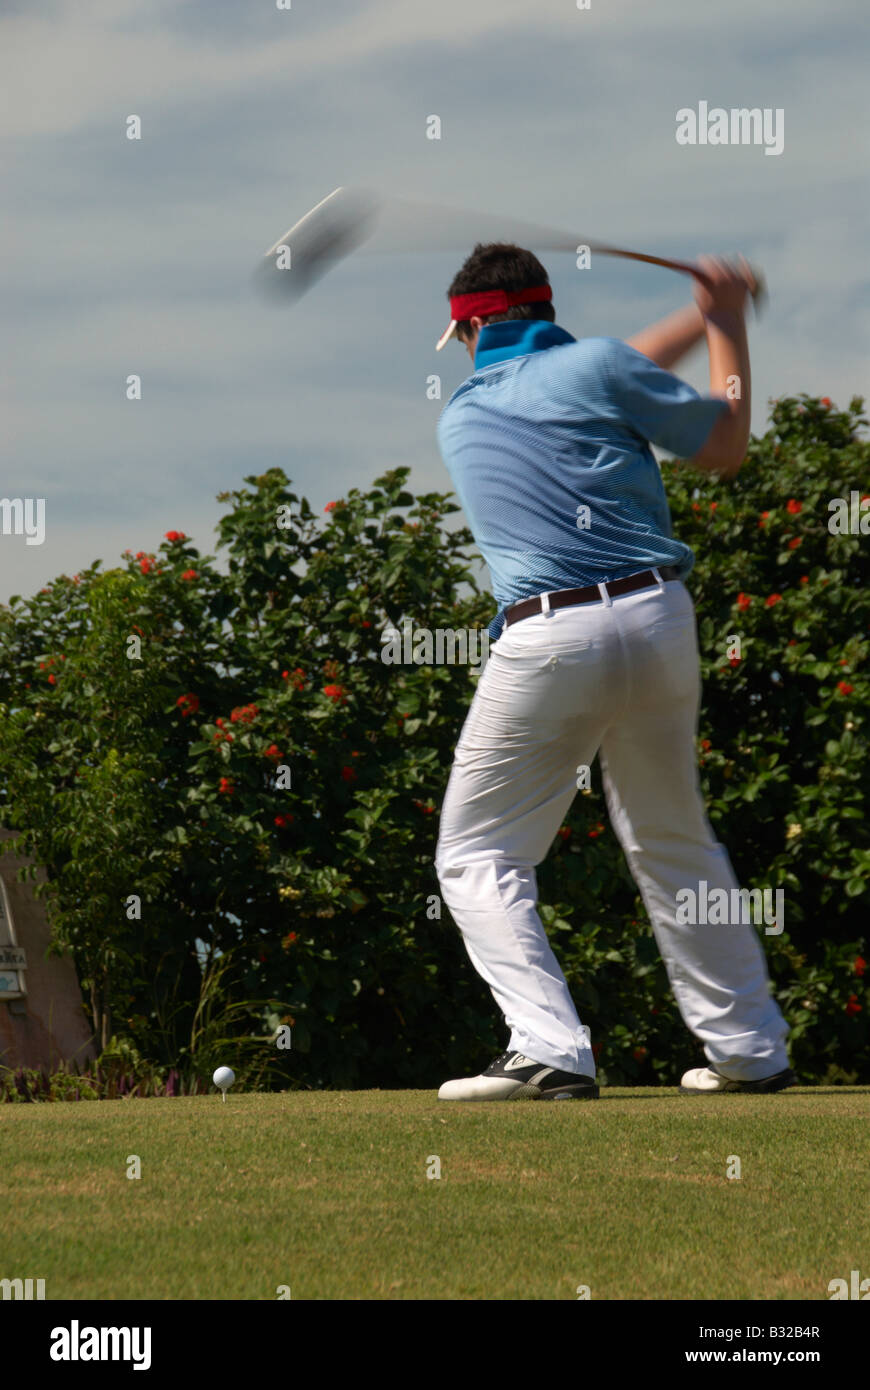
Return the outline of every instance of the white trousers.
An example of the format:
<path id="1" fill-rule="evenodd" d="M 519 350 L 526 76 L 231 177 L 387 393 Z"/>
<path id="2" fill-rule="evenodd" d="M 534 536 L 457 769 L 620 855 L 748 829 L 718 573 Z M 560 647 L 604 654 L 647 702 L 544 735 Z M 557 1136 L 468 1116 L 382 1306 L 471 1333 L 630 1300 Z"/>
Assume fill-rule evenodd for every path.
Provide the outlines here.
<path id="1" fill-rule="evenodd" d="M 581 1023 L 537 911 L 536 865 L 544 859 L 576 793 L 577 767 L 591 764 L 599 752 L 610 819 L 645 905 L 684 1023 L 703 1044 L 707 1059 L 732 1080 L 758 1080 L 785 1069 L 787 1025 L 770 994 L 765 957 L 754 925 L 678 925 L 676 894 L 682 889 L 738 888 L 725 848 L 715 841 L 701 798 L 695 744 L 700 693 L 699 663 L 693 602 L 683 583 L 671 581 L 613 598 L 601 586 L 602 600 L 531 617 L 505 629 L 489 656 L 462 731 L 442 810 L 436 864 L 442 895 L 464 938 L 470 961 L 489 986 L 511 1032 L 508 1047 L 555 1068 L 595 1075 L 589 1030 Z"/>

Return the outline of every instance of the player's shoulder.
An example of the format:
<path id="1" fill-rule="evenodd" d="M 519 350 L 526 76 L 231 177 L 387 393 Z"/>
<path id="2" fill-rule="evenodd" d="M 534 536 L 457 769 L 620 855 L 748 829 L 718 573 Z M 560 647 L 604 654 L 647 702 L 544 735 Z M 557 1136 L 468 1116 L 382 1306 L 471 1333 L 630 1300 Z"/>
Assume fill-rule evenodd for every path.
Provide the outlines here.
<path id="1" fill-rule="evenodd" d="M 591 336 L 578 339 L 555 350 L 552 355 L 552 360 L 555 365 L 566 371 L 581 371 L 613 366 L 626 359 L 626 355 L 636 355 L 628 345 L 620 339 L 601 336 Z"/>
<path id="2" fill-rule="evenodd" d="M 436 422 L 436 436 L 442 449 L 447 448 L 451 438 L 456 438 L 462 427 L 462 421 L 464 417 L 463 404 L 474 390 L 475 378 L 472 374 L 454 390 L 442 408 Z"/>
<path id="3" fill-rule="evenodd" d="M 445 404 L 442 408 L 439 418 L 439 426 L 445 417 L 461 400 L 472 392 L 477 383 L 474 373 L 463 381 L 459 386 L 455 388 Z"/>
<path id="4" fill-rule="evenodd" d="M 578 339 L 564 347 L 561 351 L 572 356 L 579 362 L 591 361 L 614 360 L 629 356 L 637 356 L 636 351 L 621 339 L 607 336 L 591 336 Z"/>
<path id="5" fill-rule="evenodd" d="M 627 355 L 634 353 L 622 340 L 603 336 L 591 336 L 577 339 L 545 355 L 549 360 L 547 364 L 543 364 L 544 374 L 550 381 L 553 388 L 568 390 L 573 394 L 582 393 L 597 399 L 612 392 L 627 372 Z"/>

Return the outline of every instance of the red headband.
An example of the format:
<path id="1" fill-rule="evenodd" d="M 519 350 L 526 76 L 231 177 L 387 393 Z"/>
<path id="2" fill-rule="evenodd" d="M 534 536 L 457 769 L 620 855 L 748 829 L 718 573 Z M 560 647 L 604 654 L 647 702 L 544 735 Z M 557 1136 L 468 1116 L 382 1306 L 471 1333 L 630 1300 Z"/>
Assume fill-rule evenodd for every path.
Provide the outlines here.
<path id="1" fill-rule="evenodd" d="M 486 316 L 503 311 L 516 305 L 552 300 L 552 291 L 550 285 L 546 284 L 514 292 L 499 290 L 483 291 L 450 297 L 451 319 L 450 324 L 436 345 L 436 350 L 440 350 L 453 335 L 459 322 L 475 316 Z"/>
<path id="2" fill-rule="evenodd" d="M 450 299 L 451 318 L 457 322 L 469 319 L 474 316 L 485 316 L 517 305 L 552 300 L 552 289 L 548 284 L 513 292 L 507 292 L 503 290 L 492 290 L 455 296 Z"/>

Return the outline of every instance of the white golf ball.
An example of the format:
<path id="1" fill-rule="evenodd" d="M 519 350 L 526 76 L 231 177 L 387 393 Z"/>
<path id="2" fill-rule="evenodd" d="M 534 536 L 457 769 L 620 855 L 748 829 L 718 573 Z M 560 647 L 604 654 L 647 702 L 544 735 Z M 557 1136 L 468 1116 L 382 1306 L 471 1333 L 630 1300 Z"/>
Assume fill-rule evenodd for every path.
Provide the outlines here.
<path id="1" fill-rule="evenodd" d="M 217 1068 L 213 1075 L 213 1081 L 216 1086 L 222 1090 L 232 1086 L 235 1080 L 235 1075 L 231 1068 L 225 1066 Z"/>

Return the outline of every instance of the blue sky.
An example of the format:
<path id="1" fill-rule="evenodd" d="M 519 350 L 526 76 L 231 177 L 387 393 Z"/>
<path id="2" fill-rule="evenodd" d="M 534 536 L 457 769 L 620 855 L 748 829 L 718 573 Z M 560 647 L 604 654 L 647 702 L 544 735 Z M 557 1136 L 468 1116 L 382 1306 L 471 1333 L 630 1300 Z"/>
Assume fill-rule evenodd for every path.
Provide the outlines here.
<path id="1" fill-rule="evenodd" d="M 467 373 L 468 358 L 455 343 L 436 356 L 433 347 L 448 318 L 444 291 L 462 255 L 353 256 L 290 311 L 270 311 L 251 292 L 250 272 L 259 255 L 307 209 L 341 183 L 366 183 L 392 193 L 508 214 L 667 255 L 740 250 L 765 268 L 772 294 L 767 314 L 752 330 L 756 429 L 763 428 L 767 398 L 804 390 L 843 402 L 868 390 L 868 236 L 865 8 L 860 1 L 700 4 L 695 0 L 593 0 L 587 12 L 567 0 L 295 1 L 287 12 L 266 0 L 52 0 L 37 7 L 7 1 L 0 26 L 6 204 L 0 277 L 4 316 L 2 497 L 45 497 L 47 534 L 42 547 L 0 536 L 0 602 L 101 558 L 108 568 L 125 548 L 154 550 L 167 529 L 185 530 L 204 551 L 213 550 L 219 491 L 278 464 L 317 508 L 393 466 L 409 464 L 415 490 L 450 487 L 433 435 L 440 404 L 426 399 L 426 378 L 438 371 L 445 400 Z M 583 278 L 568 255 L 541 255 L 551 274 L 559 322 L 573 333 L 624 336 L 689 299 L 688 282 L 667 272 L 602 261 Z M 676 111 L 704 100 L 713 105 L 783 108 L 786 146 L 778 158 L 756 147 L 678 147 Z M 680 369 L 693 386 L 707 389 L 702 351 Z M 143 401 L 125 401 L 125 378 L 142 375 Z M 126 117 L 141 116 L 143 140 L 125 139 Z M 442 120 L 442 140 L 425 139 L 426 117 Z"/>

